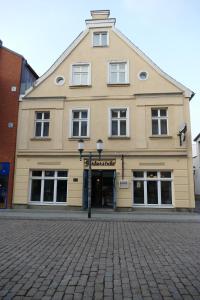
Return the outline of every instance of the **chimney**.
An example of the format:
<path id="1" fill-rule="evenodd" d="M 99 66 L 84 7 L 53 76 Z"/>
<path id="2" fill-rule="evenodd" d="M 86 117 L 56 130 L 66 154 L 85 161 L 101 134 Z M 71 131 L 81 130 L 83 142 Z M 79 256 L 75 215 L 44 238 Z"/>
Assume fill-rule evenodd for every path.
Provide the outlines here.
<path id="1" fill-rule="evenodd" d="M 95 10 L 91 11 L 92 20 L 93 19 L 108 19 L 110 14 L 110 10 Z"/>
<path id="2" fill-rule="evenodd" d="M 115 18 L 109 18 L 110 14 L 110 10 L 93 10 L 92 9 L 91 14 L 92 19 L 89 19 L 85 21 L 88 28 L 97 28 L 110 27 L 114 27 L 116 20 Z"/>

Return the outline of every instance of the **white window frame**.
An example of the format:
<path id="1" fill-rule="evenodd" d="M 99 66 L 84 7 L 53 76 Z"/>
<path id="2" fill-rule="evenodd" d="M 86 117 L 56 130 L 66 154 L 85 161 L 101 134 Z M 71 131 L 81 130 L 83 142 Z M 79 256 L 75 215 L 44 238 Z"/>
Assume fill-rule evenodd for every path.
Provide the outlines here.
<path id="1" fill-rule="evenodd" d="M 81 138 L 89 138 L 90 134 L 90 108 L 86 107 L 87 108 L 82 107 L 74 108 L 70 109 L 70 114 L 69 121 L 70 119 L 69 130 L 69 134 L 70 138 L 78 139 Z M 87 135 L 85 136 L 80 136 L 82 135 L 77 136 L 73 136 L 73 112 L 76 111 L 78 112 L 83 111 L 87 111 Z M 80 123 L 79 125 L 79 134 L 81 130 L 80 127 Z"/>
<path id="2" fill-rule="evenodd" d="M 109 137 L 118 138 L 129 137 L 129 107 L 110 107 L 108 110 L 109 119 L 108 121 L 109 125 L 108 127 L 109 131 L 108 133 Z M 123 110 L 126 109 L 126 118 L 121 118 L 121 120 L 126 120 L 126 135 L 121 135 L 119 134 L 120 132 L 120 128 L 119 124 L 120 122 L 120 118 L 117 118 L 118 121 L 118 135 L 112 135 L 112 110 L 116 110 L 121 111 L 119 110 Z"/>
<path id="3" fill-rule="evenodd" d="M 108 47 L 109 45 L 109 32 L 105 30 L 100 30 L 102 31 L 94 31 L 92 34 L 92 45 L 94 48 L 98 47 L 96 48 L 101 47 Z M 94 45 L 94 35 L 96 35 L 99 34 L 100 36 L 100 44 L 98 45 Z M 106 45 L 102 45 L 102 34 L 105 33 L 107 34 L 107 41 Z"/>
<path id="4" fill-rule="evenodd" d="M 59 205 L 67 205 L 68 199 L 68 185 L 69 175 L 69 171 L 65 169 L 56 169 L 58 170 L 51 169 L 47 169 L 43 170 L 39 169 L 32 169 L 30 170 L 29 183 L 29 203 L 33 205 Z M 67 188 L 67 197 L 65 202 L 56 202 L 56 200 L 57 184 L 58 180 L 66 180 Z M 48 180 L 54 180 L 54 189 L 53 200 L 52 202 L 48 202 L 44 201 L 44 185 L 45 179 Z M 41 180 L 41 186 L 40 197 L 40 201 L 31 201 L 32 180 L 32 179 Z M 66 171 L 67 173 L 67 177 L 61 177 L 57 175 L 59 171 Z M 34 171 L 40 171 L 42 172 L 42 176 L 32 176 L 32 172 Z M 45 171 L 52 171 L 54 172 L 54 176 L 45 176 Z"/>
<path id="5" fill-rule="evenodd" d="M 129 61 L 127 60 L 112 60 L 108 62 L 108 68 L 107 83 L 113 85 L 118 85 L 129 84 Z M 122 64 L 120 63 L 125 63 L 125 82 L 119 82 L 121 81 L 113 82 L 111 80 L 111 64 Z"/>
<path id="6" fill-rule="evenodd" d="M 73 86 L 87 86 L 91 85 L 91 63 L 87 62 L 76 62 L 78 63 L 73 63 L 71 66 L 70 82 L 70 85 Z M 82 83 L 78 84 L 74 83 L 73 80 L 73 67 L 76 66 L 83 66 L 86 65 L 88 66 L 88 74 L 87 83 L 85 84 Z"/>
<path id="7" fill-rule="evenodd" d="M 49 129 L 50 131 L 50 111 L 35 111 L 35 120 L 34 133 L 34 137 L 37 138 L 45 138 L 49 137 L 49 133 L 48 131 L 48 135 L 46 136 L 44 136 L 44 123 L 49 123 Z M 37 123 L 41 123 L 41 134 L 37 136 L 36 135 L 36 125 Z M 37 113 L 41 113 L 42 115 L 42 119 L 37 119 Z M 49 113 L 49 119 L 44 119 L 44 115 L 45 113 Z"/>
<path id="8" fill-rule="evenodd" d="M 174 188 L 173 183 L 174 181 L 173 174 L 172 170 L 140 170 L 136 169 L 138 170 L 133 170 L 132 173 L 135 172 L 143 172 L 144 176 L 142 177 L 134 177 L 134 175 L 133 174 L 132 185 L 132 191 L 133 207 L 139 206 L 144 207 L 160 207 L 165 208 L 173 207 L 174 199 Z M 147 181 L 155 181 L 157 182 L 158 200 L 158 204 L 148 204 L 147 191 Z M 161 201 L 161 182 L 163 182 L 164 181 L 171 182 L 171 186 L 172 202 L 171 204 L 162 204 Z M 134 181 L 143 181 L 144 183 L 144 202 L 143 204 L 135 203 L 134 202 Z M 157 177 L 155 178 L 151 178 L 147 177 L 147 172 L 157 172 Z M 171 173 L 171 177 L 169 178 L 161 178 L 161 173 L 164 172 L 169 172 Z"/>
<path id="9" fill-rule="evenodd" d="M 152 107 L 151 110 L 151 127 L 152 135 L 155 136 L 163 136 L 168 135 L 169 132 L 168 127 L 168 108 L 165 107 L 161 108 L 163 107 L 156 108 L 158 107 Z M 161 120 L 166 120 L 167 122 L 167 133 L 163 134 L 162 132 L 161 134 Z M 157 120 L 158 122 L 158 132 L 157 134 L 153 133 L 153 120 Z M 166 110 L 166 116 L 160 116 L 160 110 Z M 152 110 L 157 110 L 158 112 L 158 116 L 152 116 Z"/>

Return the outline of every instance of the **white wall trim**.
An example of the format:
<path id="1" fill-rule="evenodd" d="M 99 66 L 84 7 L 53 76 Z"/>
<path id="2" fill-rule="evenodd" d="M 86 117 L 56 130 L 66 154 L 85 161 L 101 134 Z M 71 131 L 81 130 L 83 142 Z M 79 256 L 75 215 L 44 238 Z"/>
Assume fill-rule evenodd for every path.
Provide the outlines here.
<path id="1" fill-rule="evenodd" d="M 160 69 L 153 61 L 136 46 L 122 33 L 117 29 L 114 27 L 111 29 L 124 41 L 140 56 L 150 65 L 152 66 L 154 70 L 155 70 L 163 77 L 171 83 L 182 91 L 184 92 L 185 97 L 190 97 L 193 95 L 193 91 L 188 88 L 182 84 L 177 81 L 173 78 Z"/>
<path id="2" fill-rule="evenodd" d="M 38 86 L 47 78 L 53 73 L 66 58 L 76 47 L 83 39 L 88 33 L 89 31 L 89 29 L 84 30 L 86 31 L 81 32 L 78 36 L 70 45 L 61 55 L 54 63 L 39 79 L 35 81 L 34 86 L 27 90 L 24 96 L 25 97 L 34 89 Z"/>

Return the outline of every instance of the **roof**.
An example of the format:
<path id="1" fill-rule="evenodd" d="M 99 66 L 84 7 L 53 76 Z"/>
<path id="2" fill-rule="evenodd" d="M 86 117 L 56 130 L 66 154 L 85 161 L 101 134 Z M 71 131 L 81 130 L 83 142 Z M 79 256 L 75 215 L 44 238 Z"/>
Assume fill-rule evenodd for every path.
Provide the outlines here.
<path id="1" fill-rule="evenodd" d="M 112 29 L 115 33 L 119 37 L 151 66 L 155 70 L 164 78 L 178 88 L 184 93 L 185 97 L 187 97 L 191 100 L 195 93 L 191 90 L 182 84 L 177 81 L 173 78 L 160 69 L 154 62 L 135 45 L 123 34 L 118 30 L 114 27 L 114 22 L 110 22 L 112 23 Z M 87 29 L 80 34 L 70 45 L 61 55 L 49 69 L 35 82 L 33 87 L 28 90 L 27 91 L 25 95 L 26 96 L 36 87 L 39 85 L 55 71 L 59 66 L 69 55 L 77 46 L 83 39 L 87 34 L 89 31 L 88 27 Z M 106 21 L 113 20 L 108 18 Z M 95 19 L 90 21 L 95 22 Z"/>
<path id="2" fill-rule="evenodd" d="M 196 142 L 200 137 L 200 132 L 195 138 L 196 139 L 192 140 Z"/>
<path id="3" fill-rule="evenodd" d="M 39 76 L 34 70 L 28 63 L 26 59 L 20 54 L 6 47 L 1 44 L 0 49 L 3 49 L 17 56 L 21 57 L 23 61 L 25 61 L 26 64 L 29 69 L 34 75 L 36 78 L 37 80 L 39 77 Z"/>

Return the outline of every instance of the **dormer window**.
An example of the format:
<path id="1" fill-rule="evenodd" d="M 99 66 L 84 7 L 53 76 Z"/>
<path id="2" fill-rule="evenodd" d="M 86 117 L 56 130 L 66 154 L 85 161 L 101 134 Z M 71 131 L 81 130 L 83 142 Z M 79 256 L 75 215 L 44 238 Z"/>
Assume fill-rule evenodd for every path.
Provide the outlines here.
<path id="1" fill-rule="evenodd" d="M 94 32 L 93 35 L 93 47 L 104 47 L 108 46 L 108 32 L 106 31 L 102 32 Z"/>

